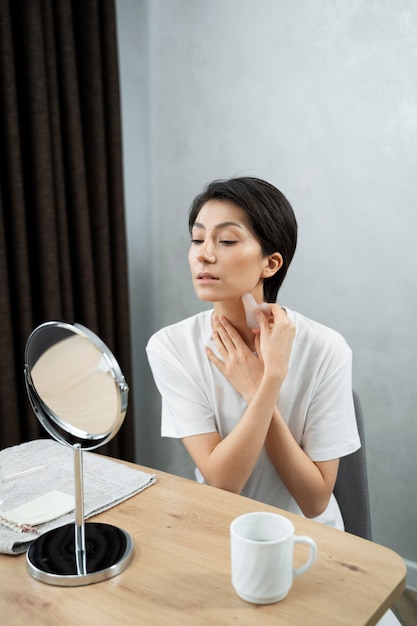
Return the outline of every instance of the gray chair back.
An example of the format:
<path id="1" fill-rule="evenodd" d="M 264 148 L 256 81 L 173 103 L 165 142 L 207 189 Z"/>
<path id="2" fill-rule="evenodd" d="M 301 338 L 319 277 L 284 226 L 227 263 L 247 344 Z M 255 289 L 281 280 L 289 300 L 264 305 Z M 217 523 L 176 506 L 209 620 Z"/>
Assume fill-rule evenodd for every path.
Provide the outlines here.
<path id="1" fill-rule="evenodd" d="M 335 495 L 342 513 L 346 531 L 366 539 L 372 540 L 369 500 L 364 425 L 361 402 L 357 393 L 353 390 L 353 396 L 358 430 L 361 443 L 361 448 L 355 452 L 340 459 L 339 471 L 334 490 Z"/>

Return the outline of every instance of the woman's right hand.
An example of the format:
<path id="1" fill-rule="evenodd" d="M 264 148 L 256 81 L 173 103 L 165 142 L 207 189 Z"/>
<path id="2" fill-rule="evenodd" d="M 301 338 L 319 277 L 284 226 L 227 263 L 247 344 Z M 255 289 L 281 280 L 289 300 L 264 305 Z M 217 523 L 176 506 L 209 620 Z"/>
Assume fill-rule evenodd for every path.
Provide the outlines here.
<path id="1" fill-rule="evenodd" d="M 216 345 L 220 358 L 208 347 L 206 347 L 206 353 L 209 359 L 233 386 L 245 399 L 249 403 L 256 392 L 262 379 L 263 366 L 260 360 L 245 343 L 239 333 L 226 317 L 222 316 L 219 319 L 217 316 L 213 318 L 213 339 Z"/>

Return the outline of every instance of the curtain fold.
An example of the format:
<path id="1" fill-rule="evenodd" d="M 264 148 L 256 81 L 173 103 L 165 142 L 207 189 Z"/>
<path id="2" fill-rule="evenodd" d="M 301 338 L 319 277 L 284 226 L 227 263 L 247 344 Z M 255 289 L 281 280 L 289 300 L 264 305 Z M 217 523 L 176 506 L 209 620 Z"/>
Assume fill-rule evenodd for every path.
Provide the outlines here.
<path id="1" fill-rule="evenodd" d="M 123 185 L 118 59 L 114 0 L 0 0 L 0 290 L 0 446 L 4 447 L 45 435 L 26 399 L 23 376 L 24 343 L 33 328 L 47 320 L 79 322 L 98 334 L 114 353 L 128 382 L 131 378 L 130 332 Z M 134 460 L 133 409 L 130 399 L 127 416 L 120 432 L 102 451 L 128 460 Z"/>

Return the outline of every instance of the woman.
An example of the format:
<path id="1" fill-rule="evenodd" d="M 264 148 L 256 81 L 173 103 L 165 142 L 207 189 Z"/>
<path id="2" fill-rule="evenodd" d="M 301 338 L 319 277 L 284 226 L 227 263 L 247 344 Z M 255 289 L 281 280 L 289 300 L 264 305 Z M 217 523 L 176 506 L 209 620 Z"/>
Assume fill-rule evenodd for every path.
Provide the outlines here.
<path id="1" fill-rule="evenodd" d="M 351 350 L 338 333 L 276 303 L 277 295 L 295 251 L 297 236 L 297 223 L 291 206 L 280 191 L 265 181 L 245 177 L 213 182 L 192 202 L 189 218 L 191 241 L 189 261 L 195 291 L 201 300 L 214 303 L 214 310 L 206 311 L 160 330 L 148 340 L 147 353 L 156 384 L 162 396 L 162 435 L 181 439 L 196 466 L 197 479 L 343 529 L 343 521 L 333 493 L 340 458 L 360 448 L 352 399 Z M 270 305 L 253 311 L 259 328 L 250 328 L 242 297 L 249 293 L 259 305 L 266 302 Z"/>

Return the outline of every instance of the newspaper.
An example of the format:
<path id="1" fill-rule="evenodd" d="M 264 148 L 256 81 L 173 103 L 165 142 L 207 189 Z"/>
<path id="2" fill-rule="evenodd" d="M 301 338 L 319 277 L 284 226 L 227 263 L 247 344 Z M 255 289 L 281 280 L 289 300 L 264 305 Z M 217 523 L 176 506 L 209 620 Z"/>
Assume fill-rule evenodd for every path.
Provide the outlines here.
<path id="1" fill-rule="evenodd" d="M 52 440 L 44 439 L 25 443 L 0 451 L 0 465 L 3 478 L 0 496 L 0 511 L 9 511 L 26 504 L 54 490 L 58 490 L 75 497 L 73 449 Z M 84 501 L 84 515 L 86 519 L 114 506 L 138 493 L 156 482 L 156 476 L 114 461 L 97 454 L 83 451 Z M 75 512 L 72 511 L 58 518 L 28 529 L 24 532 L 13 530 L 0 523 L 0 552 L 8 554 L 19 554 L 26 551 L 32 541 L 45 532 L 75 521 Z"/>

